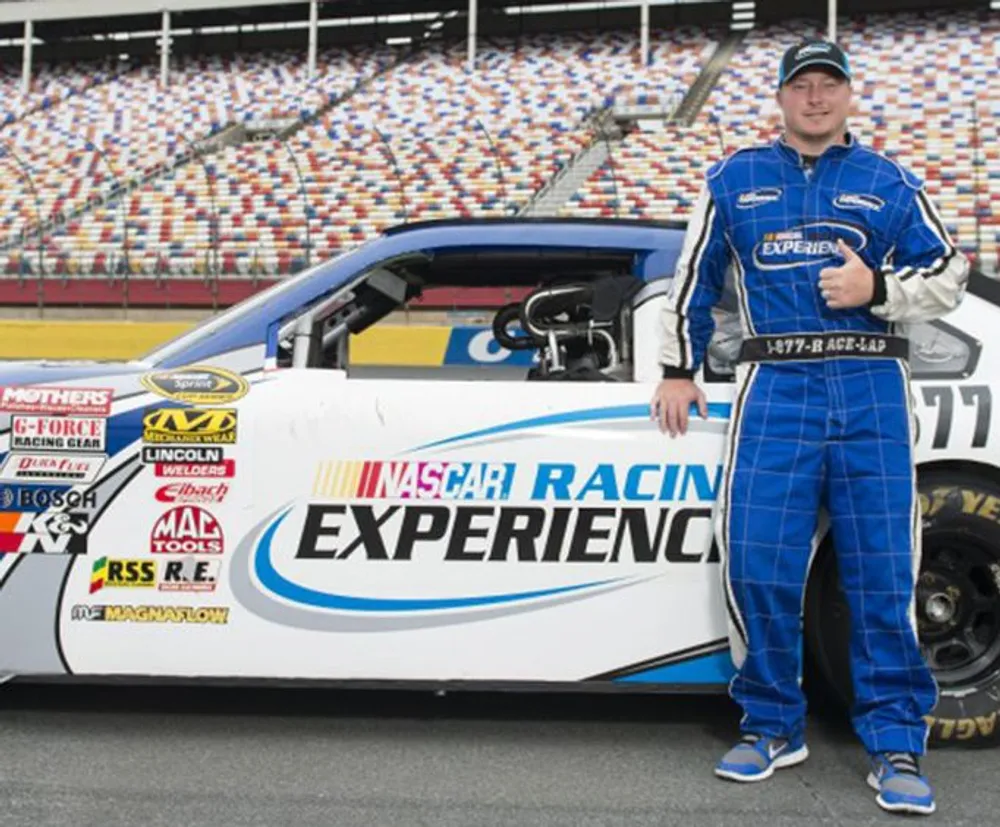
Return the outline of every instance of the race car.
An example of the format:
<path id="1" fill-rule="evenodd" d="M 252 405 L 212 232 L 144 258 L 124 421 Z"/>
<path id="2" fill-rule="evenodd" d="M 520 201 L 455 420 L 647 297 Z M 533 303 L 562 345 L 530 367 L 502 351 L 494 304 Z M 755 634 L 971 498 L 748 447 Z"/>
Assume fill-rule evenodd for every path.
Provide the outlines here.
<path id="1" fill-rule="evenodd" d="M 402 226 L 234 306 L 132 363 L 8 363 L 0 367 L 0 670 L 16 679 L 270 679 L 433 687 L 547 687 L 633 691 L 724 691 L 731 675 L 719 556 L 712 529 L 740 330 L 724 301 L 700 381 L 710 413 L 679 440 L 663 436 L 649 416 L 649 399 L 659 377 L 657 319 L 684 235 L 681 224 L 599 220 L 501 219 L 430 222 Z M 1000 473 L 992 396 L 1000 367 L 1000 284 L 973 273 L 966 300 L 948 318 L 911 329 L 924 550 L 915 606 L 921 644 L 942 690 L 931 728 L 934 742 L 994 740 L 1000 708 Z M 496 313 L 488 334 L 486 367 L 465 370 L 379 369 L 351 364 L 351 340 L 433 287 L 504 286 L 513 300 Z M 850 694 L 847 609 L 838 588 L 834 556 L 824 542 L 813 563 L 804 608 L 808 656 L 827 688 L 845 701 Z"/>

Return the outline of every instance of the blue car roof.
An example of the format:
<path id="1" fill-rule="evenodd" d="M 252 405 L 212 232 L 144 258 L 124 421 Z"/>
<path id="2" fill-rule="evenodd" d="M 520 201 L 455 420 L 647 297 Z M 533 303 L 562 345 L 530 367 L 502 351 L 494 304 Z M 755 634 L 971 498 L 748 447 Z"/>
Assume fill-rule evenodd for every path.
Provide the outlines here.
<path id="1" fill-rule="evenodd" d="M 348 282 L 362 271 L 382 262 L 402 255 L 424 251 L 485 250 L 503 248 L 520 248 L 633 250 L 663 258 L 663 271 L 678 254 L 683 237 L 683 223 L 634 220 L 530 217 L 526 218 L 454 219 L 419 222 L 390 228 L 380 236 L 285 282 L 254 296 L 172 343 L 149 354 L 149 360 L 163 368 L 190 364 L 264 341 L 269 323 L 293 312 L 315 297 Z"/>

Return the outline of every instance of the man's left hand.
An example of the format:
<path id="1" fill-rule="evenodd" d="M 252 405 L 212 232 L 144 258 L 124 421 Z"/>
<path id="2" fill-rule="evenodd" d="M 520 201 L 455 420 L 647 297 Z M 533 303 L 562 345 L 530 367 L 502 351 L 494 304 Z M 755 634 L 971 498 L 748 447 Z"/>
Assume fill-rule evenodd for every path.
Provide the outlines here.
<path id="1" fill-rule="evenodd" d="M 837 239 L 838 250 L 845 261 L 843 265 L 833 268 L 829 267 L 821 269 L 819 284 L 821 295 L 830 309 L 847 309 L 867 305 L 874 295 L 874 274 L 859 256 L 841 239 Z"/>

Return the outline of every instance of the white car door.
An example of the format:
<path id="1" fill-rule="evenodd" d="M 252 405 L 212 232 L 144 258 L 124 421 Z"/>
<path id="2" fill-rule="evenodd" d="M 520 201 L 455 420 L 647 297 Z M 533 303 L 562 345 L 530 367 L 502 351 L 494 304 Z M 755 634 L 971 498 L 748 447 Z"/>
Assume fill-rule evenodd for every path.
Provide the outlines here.
<path id="1" fill-rule="evenodd" d="M 684 440 L 663 437 L 648 417 L 649 385 L 611 382 L 534 382 L 348 378 L 343 371 L 287 369 L 254 388 L 253 529 L 229 559 L 231 589 L 240 609 L 241 636 L 254 644 L 225 656 L 241 663 L 222 669 L 307 677 L 373 679 L 571 681 L 615 673 L 641 661 L 669 663 L 687 651 L 719 654 L 706 669 L 688 671 L 691 682 L 710 683 L 725 680 L 725 630 L 718 557 L 712 543 L 712 520 L 729 405 L 723 399 L 713 402 L 708 422 L 695 421 Z"/>

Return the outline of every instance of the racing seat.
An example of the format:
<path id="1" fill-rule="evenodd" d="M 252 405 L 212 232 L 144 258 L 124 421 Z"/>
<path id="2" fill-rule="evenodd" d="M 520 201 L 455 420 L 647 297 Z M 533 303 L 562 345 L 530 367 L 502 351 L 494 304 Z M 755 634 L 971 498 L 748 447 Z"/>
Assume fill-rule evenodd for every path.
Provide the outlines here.
<path id="1" fill-rule="evenodd" d="M 630 378 L 630 367 L 622 356 L 627 347 L 628 317 L 631 297 L 642 287 L 642 280 L 630 275 L 602 275 L 588 281 L 576 280 L 550 283 L 536 289 L 519 301 L 504 306 L 495 315 L 492 326 L 494 338 L 502 346 L 510 350 L 538 350 L 538 363 L 528 371 L 527 379 L 537 381 L 623 381 Z M 521 332 L 511 329 L 516 321 Z"/>

